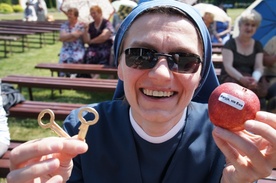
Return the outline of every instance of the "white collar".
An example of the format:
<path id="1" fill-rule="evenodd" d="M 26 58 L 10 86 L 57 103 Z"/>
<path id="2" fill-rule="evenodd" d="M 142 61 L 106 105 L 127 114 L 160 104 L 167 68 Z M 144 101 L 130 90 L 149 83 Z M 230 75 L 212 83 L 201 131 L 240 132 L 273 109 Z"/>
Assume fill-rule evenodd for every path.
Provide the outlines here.
<path id="1" fill-rule="evenodd" d="M 131 107 L 129 111 L 130 121 L 132 126 L 138 135 L 145 140 L 152 143 L 159 144 L 157 143 L 162 143 L 172 138 L 173 137 L 181 130 L 185 123 L 186 113 L 186 109 L 188 108 L 185 108 L 182 116 L 178 123 L 171 129 L 167 133 L 163 135 L 158 137 L 154 137 L 147 134 L 145 132 L 137 123 L 134 119 L 131 112 Z"/>

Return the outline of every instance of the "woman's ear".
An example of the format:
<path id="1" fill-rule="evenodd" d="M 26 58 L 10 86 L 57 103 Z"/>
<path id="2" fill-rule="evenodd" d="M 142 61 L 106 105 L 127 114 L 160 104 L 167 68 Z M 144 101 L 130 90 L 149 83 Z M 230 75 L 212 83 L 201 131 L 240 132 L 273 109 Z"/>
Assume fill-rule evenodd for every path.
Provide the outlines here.
<path id="1" fill-rule="evenodd" d="M 120 62 L 119 61 L 117 73 L 120 80 L 124 81 L 123 76 L 123 72 L 122 65 L 124 65 Z"/>

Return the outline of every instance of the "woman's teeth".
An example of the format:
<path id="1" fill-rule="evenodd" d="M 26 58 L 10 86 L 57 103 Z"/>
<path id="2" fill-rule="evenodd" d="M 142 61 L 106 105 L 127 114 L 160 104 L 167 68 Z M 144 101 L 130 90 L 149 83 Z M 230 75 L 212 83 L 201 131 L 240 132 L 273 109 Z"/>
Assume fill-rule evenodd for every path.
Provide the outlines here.
<path id="1" fill-rule="evenodd" d="M 173 92 L 169 91 L 160 91 L 145 89 L 143 89 L 143 92 L 145 95 L 157 97 L 169 97 L 173 95 Z"/>

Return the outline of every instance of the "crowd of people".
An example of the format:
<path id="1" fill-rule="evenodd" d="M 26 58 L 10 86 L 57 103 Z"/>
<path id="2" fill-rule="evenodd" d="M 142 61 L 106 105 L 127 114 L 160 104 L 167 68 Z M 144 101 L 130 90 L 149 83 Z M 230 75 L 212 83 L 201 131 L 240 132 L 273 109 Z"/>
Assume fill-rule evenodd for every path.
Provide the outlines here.
<path id="1" fill-rule="evenodd" d="M 121 15 L 119 11 L 114 13 L 113 21 L 107 19 L 103 17 L 103 12 L 102 8 L 98 5 L 94 5 L 90 7 L 90 16 L 92 17 L 93 21 L 87 24 L 78 20 L 78 9 L 74 8 L 70 8 L 67 10 L 62 9 L 64 1 L 63 1 L 59 9 L 67 16 L 68 20 L 61 25 L 60 36 L 59 40 L 62 41 L 63 44 L 59 54 L 59 63 L 71 63 L 94 64 L 103 64 L 109 66 L 114 66 L 113 51 L 112 52 L 114 38 L 116 33 L 116 30 L 122 21 L 124 17 L 120 16 Z M 91 77 L 96 78 L 100 75 L 90 75 L 88 76 L 83 74 L 76 76 L 85 77 Z M 66 76 L 75 77 L 76 75 L 71 73 L 67 74 L 65 73 L 61 73 L 61 76 Z M 128 7 L 128 11 L 124 11 L 124 13 L 128 12 L 125 16 L 132 10 L 132 7 Z M 72 10 L 74 13 L 72 14 Z"/>

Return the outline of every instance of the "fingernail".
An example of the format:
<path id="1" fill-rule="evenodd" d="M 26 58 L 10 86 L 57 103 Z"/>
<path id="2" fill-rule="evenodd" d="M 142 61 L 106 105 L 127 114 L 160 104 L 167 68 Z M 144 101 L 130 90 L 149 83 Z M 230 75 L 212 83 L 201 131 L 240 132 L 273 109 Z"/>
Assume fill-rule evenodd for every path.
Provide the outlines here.
<path id="1" fill-rule="evenodd" d="M 214 132 L 217 134 L 222 134 L 224 130 L 223 128 L 217 126 L 214 128 Z"/>
<path id="2" fill-rule="evenodd" d="M 244 125 L 245 129 L 249 131 L 253 129 L 255 124 L 256 123 L 252 120 L 249 120 L 245 122 Z"/>

